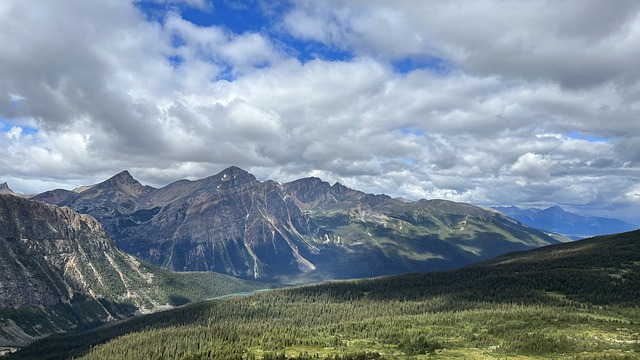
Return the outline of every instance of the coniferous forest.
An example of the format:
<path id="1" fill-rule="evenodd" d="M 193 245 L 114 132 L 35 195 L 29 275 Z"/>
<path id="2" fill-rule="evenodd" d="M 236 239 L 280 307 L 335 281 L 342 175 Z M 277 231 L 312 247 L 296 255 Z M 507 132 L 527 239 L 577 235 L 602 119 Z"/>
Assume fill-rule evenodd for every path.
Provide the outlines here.
<path id="1" fill-rule="evenodd" d="M 9 357 L 13 359 L 297 359 L 369 359 L 443 358 L 478 359 L 508 358 L 640 359 L 640 232 L 630 232 L 542 248 L 532 251 L 506 255 L 492 261 L 452 271 L 320 284 L 234 297 L 188 305 L 178 309 L 117 322 L 83 332 L 56 336 L 41 340 Z"/>

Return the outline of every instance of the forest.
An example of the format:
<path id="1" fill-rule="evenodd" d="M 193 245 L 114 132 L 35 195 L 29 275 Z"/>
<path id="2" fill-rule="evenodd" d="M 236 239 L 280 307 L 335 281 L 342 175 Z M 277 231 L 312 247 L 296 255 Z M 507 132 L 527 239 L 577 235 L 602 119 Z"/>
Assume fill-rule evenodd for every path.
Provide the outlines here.
<path id="1" fill-rule="evenodd" d="M 173 310 L 139 317 L 80 332 L 59 335 L 41 340 L 9 357 L 13 359 L 357 359 L 465 358 L 470 359 L 511 358 L 640 359 L 640 232 L 631 232 L 541 248 L 533 251 L 505 255 L 489 262 L 451 271 L 325 283 L 202 302 Z"/>

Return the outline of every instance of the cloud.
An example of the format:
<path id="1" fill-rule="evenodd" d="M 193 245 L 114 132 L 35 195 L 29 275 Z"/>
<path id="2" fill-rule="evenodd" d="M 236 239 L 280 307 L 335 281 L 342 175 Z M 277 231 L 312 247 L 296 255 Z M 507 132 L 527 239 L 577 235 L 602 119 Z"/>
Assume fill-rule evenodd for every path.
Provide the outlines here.
<path id="1" fill-rule="evenodd" d="M 599 1 L 522 2 L 502 1 L 461 2 L 369 1 L 295 1 L 275 7 L 261 2 L 255 11 L 263 11 L 262 27 L 234 30 L 225 23 L 195 24 L 186 14 L 185 6 L 206 18 L 223 5 L 204 1 L 145 1 L 111 0 L 89 4 L 80 0 L 60 2 L 7 0 L 0 5 L 0 120 L 2 124 L 0 172 L 15 190 L 27 192 L 48 190 L 52 184 L 68 188 L 99 181 L 126 168 L 149 185 L 161 186 L 180 178 L 201 178 L 236 164 L 263 178 L 288 181 L 305 176 L 317 176 L 365 191 L 417 199 L 439 197 L 485 205 L 506 204 L 545 206 L 557 203 L 586 212 L 634 212 L 640 205 L 636 198 L 640 141 L 640 78 L 634 61 L 640 54 L 640 24 L 637 1 L 619 1 L 615 6 Z M 153 16 L 142 10 L 153 4 Z"/>
<path id="2" fill-rule="evenodd" d="M 528 152 L 528 153 L 521 155 L 511 167 L 511 173 L 518 174 L 534 179 L 548 179 L 550 175 L 549 172 L 549 168 L 553 165 L 549 158 L 541 154 L 537 154 Z"/>
<path id="3" fill-rule="evenodd" d="M 6 136 L 11 140 L 13 140 L 16 141 L 21 139 L 23 130 L 21 127 L 16 126 L 12 126 L 10 130 L 6 133 Z"/>
<path id="4" fill-rule="evenodd" d="M 420 54 L 443 58 L 468 72 L 481 75 L 496 75 L 533 80 L 550 80 L 569 87 L 586 87 L 621 78 L 637 82 L 639 72 L 633 61 L 640 51 L 640 46 L 636 41 L 640 29 L 639 4 L 634 1 L 622 1 L 613 6 L 604 1 L 592 1 L 579 3 L 575 1 L 541 1 L 531 2 L 511 1 L 480 1 L 471 3 L 464 1 L 424 2 L 406 1 L 354 1 L 335 0 L 326 2 L 295 1 L 295 8 L 282 20 L 293 35 L 353 50 L 360 54 L 393 59 Z"/>

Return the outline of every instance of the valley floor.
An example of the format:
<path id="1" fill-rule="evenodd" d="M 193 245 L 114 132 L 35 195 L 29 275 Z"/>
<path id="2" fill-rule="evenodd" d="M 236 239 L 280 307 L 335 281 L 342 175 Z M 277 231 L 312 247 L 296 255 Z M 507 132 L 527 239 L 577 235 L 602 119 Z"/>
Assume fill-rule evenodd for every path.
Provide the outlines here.
<path id="1" fill-rule="evenodd" d="M 173 310 L 134 318 L 103 326 L 83 333 L 56 335 L 40 340 L 8 357 L 12 359 L 82 359 L 86 360 L 119 359 L 246 359 L 327 359 L 340 360 L 359 359 L 554 359 L 603 360 L 640 359 L 640 231 L 597 238 L 499 257 L 490 262 L 452 271 L 327 283 L 258 293 L 196 303 Z"/>
<path id="2" fill-rule="evenodd" d="M 331 301 L 301 297 L 281 298 L 275 293 L 213 301 L 187 306 L 178 310 L 144 317 L 99 329 L 84 335 L 92 338 L 104 336 L 104 344 L 82 350 L 78 345 L 84 340 L 69 338 L 45 343 L 38 351 L 24 354 L 25 358 L 47 358 L 58 351 L 60 356 L 81 355 L 85 360 L 114 359 L 326 359 L 544 359 L 552 358 L 583 359 L 640 359 L 640 308 L 589 307 L 453 302 L 445 296 L 416 301 L 373 301 L 365 300 Z M 75 353 L 64 353 L 69 348 L 82 351 Z"/>

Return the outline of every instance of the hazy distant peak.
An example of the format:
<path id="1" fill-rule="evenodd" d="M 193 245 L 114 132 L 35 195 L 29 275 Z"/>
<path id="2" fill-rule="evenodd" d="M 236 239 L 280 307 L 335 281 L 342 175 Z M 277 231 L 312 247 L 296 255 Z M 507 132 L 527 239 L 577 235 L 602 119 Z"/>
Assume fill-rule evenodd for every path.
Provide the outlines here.
<path id="1" fill-rule="evenodd" d="M 564 209 L 557 205 L 555 205 L 550 207 L 544 210 L 548 212 L 559 213 L 565 213 Z"/>

